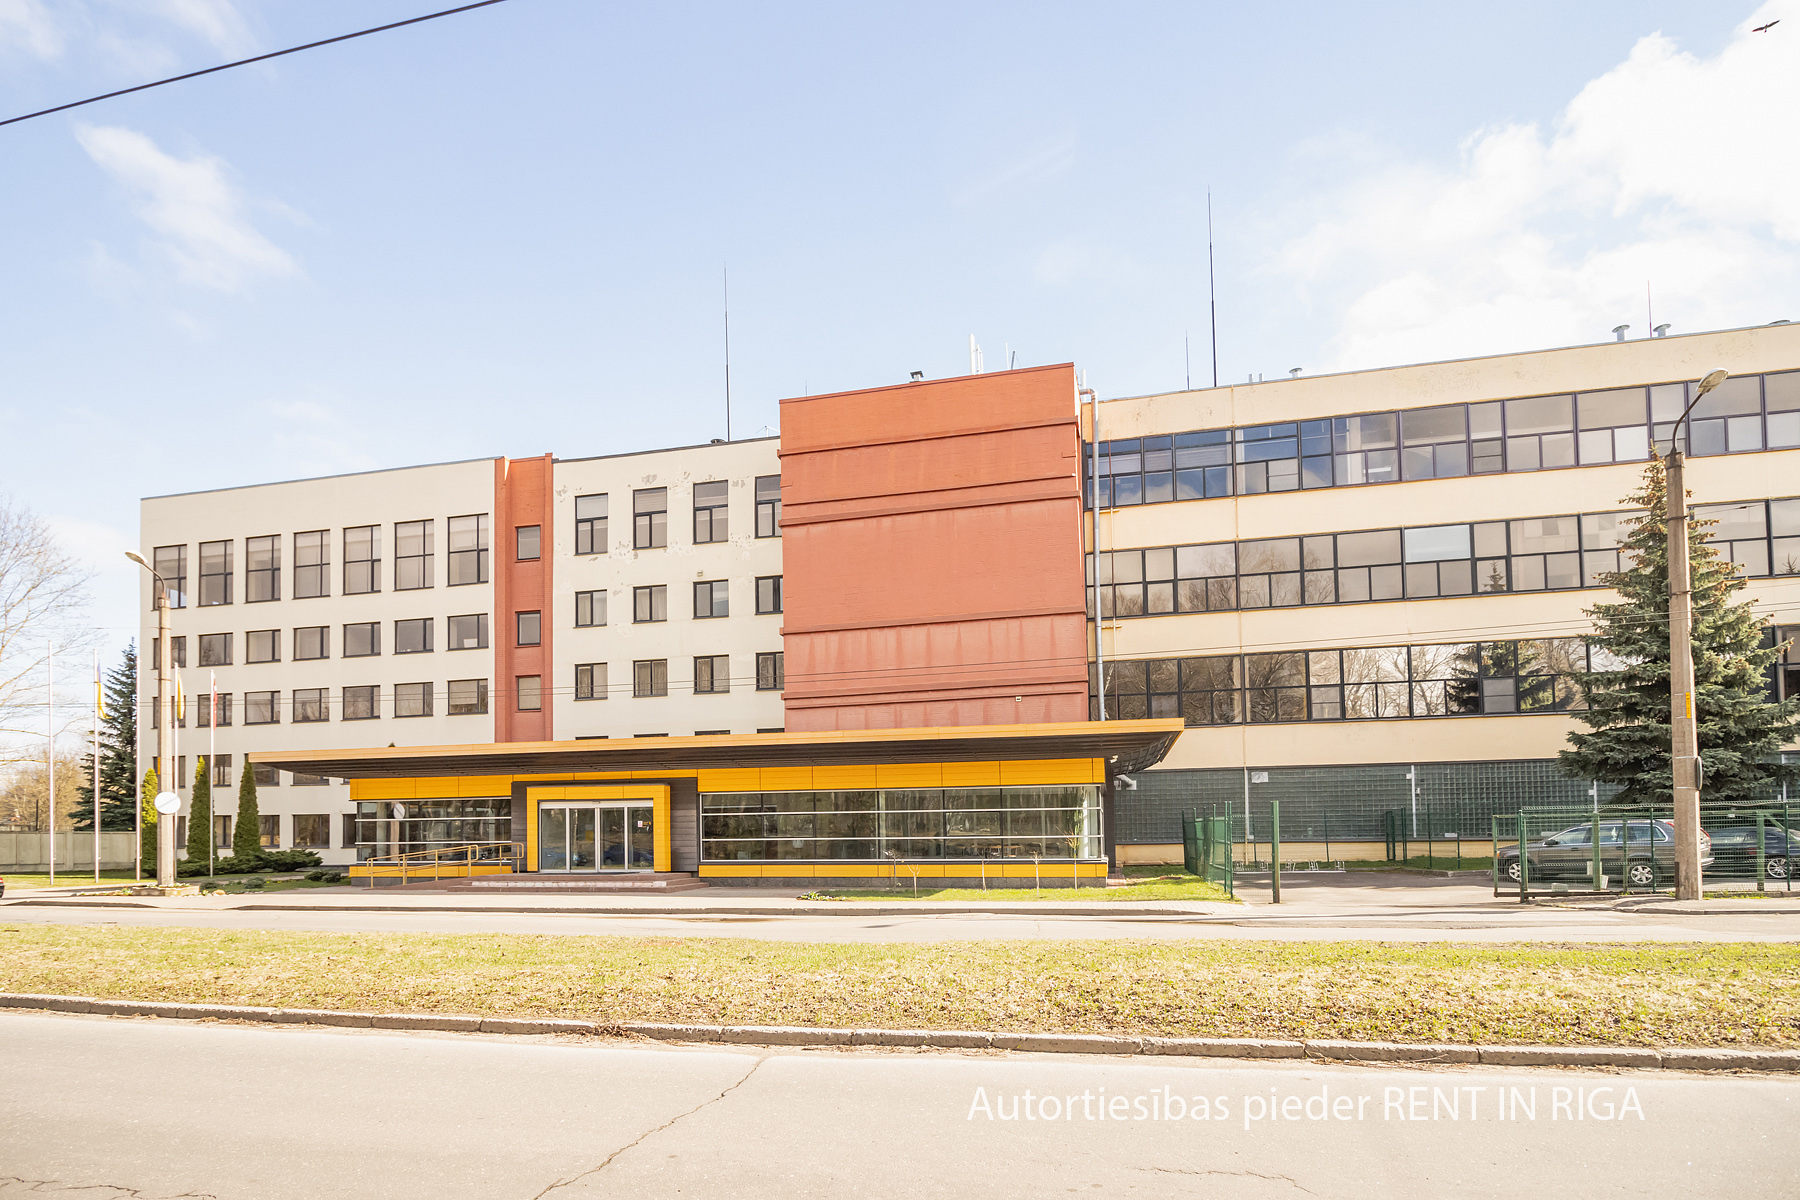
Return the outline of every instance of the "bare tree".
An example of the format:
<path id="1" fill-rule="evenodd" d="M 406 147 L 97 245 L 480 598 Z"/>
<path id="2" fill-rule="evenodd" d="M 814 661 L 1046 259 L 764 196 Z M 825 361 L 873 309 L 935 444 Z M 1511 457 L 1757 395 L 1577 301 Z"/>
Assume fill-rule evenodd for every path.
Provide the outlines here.
<path id="1" fill-rule="evenodd" d="M 58 675 L 70 685 L 85 679 L 87 667 L 77 652 L 90 645 L 95 634 L 85 622 L 89 576 L 56 541 L 46 522 L 29 510 L 0 497 L 0 767 L 44 758 L 45 669 L 52 642 L 66 669 Z"/>
<path id="2" fill-rule="evenodd" d="M 13 767 L 0 791 L 0 826 L 39 832 L 50 829 L 48 806 L 48 774 L 41 756 L 35 763 L 28 759 Z M 71 828 L 71 819 L 84 804 L 80 797 L 80 789 L 87 784 L 89 773 L 89 760 L 82 751 L 71 749 L 58 749 L 56 768 L 56 809 L 55 830 L 65 830 Z"/>

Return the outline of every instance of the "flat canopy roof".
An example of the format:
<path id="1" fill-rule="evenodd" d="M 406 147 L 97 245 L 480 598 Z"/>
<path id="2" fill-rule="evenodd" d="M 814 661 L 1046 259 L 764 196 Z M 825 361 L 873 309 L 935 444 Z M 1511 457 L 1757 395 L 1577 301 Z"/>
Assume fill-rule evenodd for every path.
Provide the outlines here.
<path id="1" fill-rule="evenodd" d="M 856 764 L 1095 758 L 1106 759 L 1117 774 L 1142 770 L 1162 760 L 1184 728 L 1182 719 L 915 728 L 768 734 L 497 743 L 443 746 L 256 752 L 247 756 L 252 763 L 336 778 L 353 779 L 435 776 L 507 775 Z"/>

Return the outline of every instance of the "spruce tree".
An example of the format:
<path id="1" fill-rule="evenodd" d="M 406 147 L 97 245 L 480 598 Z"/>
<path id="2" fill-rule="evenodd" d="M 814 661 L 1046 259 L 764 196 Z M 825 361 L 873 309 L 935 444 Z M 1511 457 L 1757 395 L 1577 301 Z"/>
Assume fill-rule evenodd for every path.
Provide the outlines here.
<path id="1" fill-rule="evenodd" d="M 260 816 L 253 767 L 246 762 L 241 773 L 237 814 L 233 843 L 234 865 L 243 866 L 254 863 L 261 857 L 260 836 Z"/>
<path id="2" fill-rule="evenodd" d="M 137 736 L 137 659 L 134 643 L 125 649 L 121 663 L 106 674 L 104 685 L 104 717 L 100 724 L 99 741 L 101 808 L 101 828 L 105 831 L 131 831 L 136 827 L 135 792 L 134 782 Z M 88 762 L 89 781 L 80 788 L 81 806 L 74 819 L 76 829 L 92 829 L 92 751 L 90 747 Z"/>
<path id="3" fill-rule="evenodd" d="M 211 852 L 212 820 L 208 763 L 205 756 L 199 756 L 192 786 L 186 850 L 188 863 L 207 863 Z"/>
<path id="4" fill-rule="evenodd" d="M 154 875 L 157 869 L 157 824 L 159 817 L 154 802 L 159 789 L 157 772 L 153 766 L 145 770 L 140 793 L 141 816 L 140 853 L 140 866 L 144 872 Z"/>
<path id="5" fill-rule="evenodd" d="M 1665 470 L 1661 458 L 1651 458 L 1638 491 L 1623 501 L 1642 513 L 1634 519 L 1620 558 L 1630 566 L 1599 580 L 1620 593 L 1620 601 L 1587 609 L 1597 629 L 1588 639 L 1597 669 L 1581 678 L 1587 709 L 1575 714 L 1592 731 L 1569 734 L 1574 749 L 1559 754 L 1561 770 L 1572 777 L 1621 785 L 1615 804 L 1672 806 L 1669 613 Z M 1755 617 L 1749 602 L 1731 603 L 1746 585 L 1737 568 L 1703 540 L 1713 521 L 1689 519 L 1696 719 L 1699 749 L 1706 771 L 1700 799 L 1704 807 L 1768 803 L 1783 781 L 1800 777 L 1800 765 L 1780 763 L 1780 748 L 1800 731 L 1800 703 L 1771 701 L 1766 679 L 1781 650 L 1763 646 L 1767 623 Z"/>

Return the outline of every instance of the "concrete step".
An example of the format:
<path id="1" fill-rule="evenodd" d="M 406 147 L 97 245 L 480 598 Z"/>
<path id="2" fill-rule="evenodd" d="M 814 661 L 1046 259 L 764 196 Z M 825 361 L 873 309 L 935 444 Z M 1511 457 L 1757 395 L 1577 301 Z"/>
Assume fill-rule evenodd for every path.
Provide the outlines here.
<path id="1" fill-rule="evenodd" d="M 479 892 L 486 894 L 512 894 L 526 892 L 559 894 L 644 893 L 658 894 L 707 889 L 709 885 L 689 874 L 550 875 L 524 874 L 516 875 L 480 877 L 446 882 L 447 890 Z"/>

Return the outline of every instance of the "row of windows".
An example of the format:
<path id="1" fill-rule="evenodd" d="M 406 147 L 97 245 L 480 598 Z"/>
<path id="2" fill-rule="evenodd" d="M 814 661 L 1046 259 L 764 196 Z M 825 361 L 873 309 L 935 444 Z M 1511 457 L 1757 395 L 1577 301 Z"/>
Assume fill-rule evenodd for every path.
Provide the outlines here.
<path id="1" fill-rule="evenodd" d="M 1190 727 L 1221 724 L 1555 712 L 1585 708 L 1577 677 L 1591 670 L 1618 670 L 1619 664 L 1577 637 L 1115 661 L 1105 662 L 1105 717 L 1115 720 L 1181 716 Z M 1090 672 L 1090 700 L 1095 720 L 1100 714 Z"/>
<path id="2" fill-rule="evenodd" d="M 436 693 L 433 683 L 398 683 L 386 698 L 376 685 L 343 686 L 339 691 L 338 720 L 379 719 L 385 702 L 390 703 L 394 717 L 427 717 L 436 715 Z M 489 685 L 487 679 L 449 680 L 443 692 L 447 715 L 475 715 L 489 712 Z M 726 694 L 732 690 L 730 655 L 694 656 L 689 686 L 694 694 Z M 329 688 L 304 688 L 287 692 L 286 709 L 290 724 L 330 721 L 331 699 Z M 662 697 L 670 694 L 669 659 L 637 660 L 632 664 L 631 689 L 634 697 Z M 285 694 L 276 690 L 242 692 L 242 725 L 280 724 Z M 198 728 L 232 726 L 234 717 L 234 693 L 197 694 L 191 703 Z M 573 697 L 577 700 L 605 700 L 609 695 L 608 663 L 587 663 L 574 667 Z M 783 651 L 755 655 L 754 687 L 759 691 L 783 691 L 785 684 Z M 517 711 L 540 711 L 543 703 L 544 691 L 541 675 L 516 676 L 513 690 Z M 177 726 L 187 727 L 188 704 L 178 709 Z M 159 727 L 160 713 L 151 702 L 151 728 Z"/>
<path id="3" fill-rule="evenodd" d="M 1492 473 L 1530 471 L 1647 460 L 1652 443 L 1666 448 L 1693 384 L 1670 384 L 1394 411 L 1102 442 L 1086 446 L 1087 503 L 1107 507 Z M 1695 404 L 1687 430 L 1686 452 L 1698 456 L 1800 447 L 1800 370 L 1776 374 L 1732 377 Z"/>
<path id="4" fill-rule="evenodd" d="M 1089 556 L 1088 614 L 1111 618 L 1197 612 L 1596 587 L 1604 575 L 1631 565 L 1618 548 L 1629 535 L 1632 512 L 1611 512 L 1112 551 Z M 1715 522 L 1707 537 L 1748 576 L 1800 574 L 1800 498 L 1695 507 L 1696 518 Z"/>
<path id="5" fill-rule="evenodd" d="M 694 544 L 722 543 L 730 540 L 729 480 L 694 483 L 692 497 L 692 540 Z M 632 492 L 632 549 L 665 548 L 668 544 L 668 491 L 667 487 L 636 489 Z M 574 498 L 575 552 L 579 557 L 608 552 L 609 494 L 589 494 Z M 780 475 L 758 476 L 754 481 L 754 529 L 756 538 L 780 537 L 781 507 Z"/>
<path id="6" fill-rule="evenodd" d="M 730 586 L 728 580 L 711 580 L 692 583 L 692 614 L 695 619 L 714 619 L 730 616 Z M 632 623 L 654 623 L 668 620 L 668 590 L 666 585 L 645 585 L 632 588 Z M 607 592 L 603 590 L 576 593 L 575 624 L 578 628 L 607 625 Z M 782 613 L 782 575 L 760 577 L 755 578 L 755 611 L 759 616 Z"/>
<path id="7" fill-rule="evenodd" d="M 235 786 L 233 754 L 195 755 L 195 768 L 204 762 L 209 764 L 210 786 L 215 789 Z M 250 764 L 256 786 L 260 788 L 280 786 L 283 772 L 264 764 Z M 192 779 L 188 772 L 188 755 L 177 755 L 175 763 L 175 777 L 172 783 L 165 782 L 165 786 L 181 789 L 192 787 Z M 291 786 L 325 786 L 333 782 L 327 777 L 294 771 L 290 776 Z M 185 840 L 178 836 L 177 843 Z M 264 817 L 265 822 L 272 818 Z"/>

